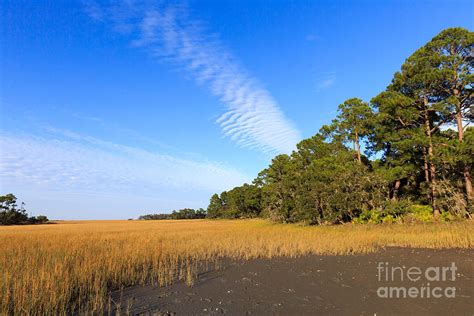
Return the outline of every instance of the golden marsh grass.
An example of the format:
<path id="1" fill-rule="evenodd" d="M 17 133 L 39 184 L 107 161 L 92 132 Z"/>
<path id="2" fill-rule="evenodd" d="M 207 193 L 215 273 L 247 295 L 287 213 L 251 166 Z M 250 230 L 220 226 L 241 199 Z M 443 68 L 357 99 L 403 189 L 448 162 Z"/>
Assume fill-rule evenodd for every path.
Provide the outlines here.
<path id="1" fill-rule="evenodd" d="M 307 254 L 344 254 L 373 252 L 379 248 L 390 246 L 436 248 L 474 248 L 474 222 L 403 225 L 351 225 L 308 227 L 294 225 L 274 224 L 264 220 L 198 220 L 182 221 L 89 221 L 63 222 L 51 225 L 0 227 L 0 314 L 66 314 L 72 311 L 101 313 L 110 306 L 109 295 L 110 291 L 137 284 L 152 283 L 164 285 L 180 279 L 191 284 L 196 272 L 214 264 L 224 257 L 240 260 L 259 257 L 290 256 L 299 256 Z"/>

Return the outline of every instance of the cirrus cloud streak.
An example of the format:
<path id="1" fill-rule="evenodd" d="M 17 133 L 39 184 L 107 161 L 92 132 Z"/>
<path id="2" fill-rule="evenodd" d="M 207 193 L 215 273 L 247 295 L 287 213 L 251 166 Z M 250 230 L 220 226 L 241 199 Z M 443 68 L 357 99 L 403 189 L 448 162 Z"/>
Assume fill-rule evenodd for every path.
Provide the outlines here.
<path id="1" fill-rule="evenodd" d="M 273 153 L 290 153 L 300 138 L 299 132 L 285 116 L 280 108 L 269 92 L 260 84 L 258 80 L 252 77 L 215 35 L 206 30 L 201 21 L 191 18 L 188 9 L 182 5 L 132 5 L 128 3 L 123 3 L 119 5 L 100 6 L 89 4 L 87 12 L 94 12 L 93 18 L 97 16 L 108 17 L 116 30 L 129 34 L 133 37 L 132 46 L 144 49 L 155 58 L 172 64 L 196 80 L 200 85 L 204 86 L 226 106 L 226 110 L 217 120 L 224 135 L 242 147 Z"/>

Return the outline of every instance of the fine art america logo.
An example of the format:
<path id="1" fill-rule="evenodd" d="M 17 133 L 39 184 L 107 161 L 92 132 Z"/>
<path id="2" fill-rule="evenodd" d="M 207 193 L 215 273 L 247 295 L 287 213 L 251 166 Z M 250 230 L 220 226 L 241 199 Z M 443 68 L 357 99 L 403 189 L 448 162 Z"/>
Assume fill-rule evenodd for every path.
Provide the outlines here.
<path id="1" fill-rule="evenodd" d="M 433 266 L 425 268 L 414 266 L 409 267 L 403 266 L 397 266 L 391 265 L 387 262 L 379 262 L 377 268 L 378 281 L 388 283 L 390 286 L 382 286 L 377 289 L 377 296 L 383 298 L 455 298 L 456 294 L 456 287 L 452 286 L 456 278 L 456 272 L 458 268 L 453 261 L 450 266 Z M 400 284 L 410 286 L 397 286 Z"/>

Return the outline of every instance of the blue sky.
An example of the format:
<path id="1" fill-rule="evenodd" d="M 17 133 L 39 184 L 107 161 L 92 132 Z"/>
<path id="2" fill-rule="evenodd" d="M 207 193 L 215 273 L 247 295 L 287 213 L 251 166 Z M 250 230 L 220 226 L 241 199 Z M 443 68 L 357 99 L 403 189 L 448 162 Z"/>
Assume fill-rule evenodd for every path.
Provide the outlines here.
<path id="1" fill-rule="evenodd" d="M 59 219 L 94 219 L 131 218 L 150 211 L 165 212 L 184 207 L 206 207 L 211 194 L 252 180 L 258 171 L 266 167 L 275 154 L 291 152 L 298 141 L 314 134 L 335 116 L 338 104 L 353 96 L 368 100 L 385 88 L 406 57 L 445 28 L 457 26 L 473 29 L 474 9 L 471 1 L 143 1 L 104 2 L 98 1 L 7 1 L 1 1 L 0 153 L 0 194 L 11 192 L 26 202 L 29 212 Z"/>

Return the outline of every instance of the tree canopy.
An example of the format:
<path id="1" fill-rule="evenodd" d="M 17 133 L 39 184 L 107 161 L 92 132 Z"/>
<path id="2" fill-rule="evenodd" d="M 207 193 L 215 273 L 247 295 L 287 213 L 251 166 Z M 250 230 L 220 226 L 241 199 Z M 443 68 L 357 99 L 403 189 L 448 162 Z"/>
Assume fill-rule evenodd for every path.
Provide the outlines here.
<path id="1" fill-rule="evenodd" d="M 21 203 L 20 209 L 18 208 L 16 196 L 10 193 L 0 197 L 0 225 L 13 225 L 34 224 L 45 223 L 48 221 L 47 217 L 42 215 L 34 217 L 29 217 L 25 208 L 25 203 Z"/>
<path id="2" fill-rule="evenodd" d="M 301 141 L 291 155 L 277 155 L 269 166 L 258 174 L 252 184 L 246 184 L 212 196 L 207 213 L 209 218 L 245 218 L 259 216 L 283 222 L 304 222 L 313 224 L 345 222 L 366 216 L 369 211 L 379 216 L 393 219 L 410 210 L 429 208 L 435 220 L 447 216 L 468 217 L 473 213 L 473 199 L 471 175 L 474 158 L 474 128 L 469 126 L 473 121 L 474 55 L 474 33 L 462 28 L 452 28 L 443 31 L 407 58 L 386 89 L 367 102 L 355 97 L 347 100 L 338 106 L 338 114 L 331 124 L 323 127 L 313 137 Z"/>
<path id="3" fill-rule="evenodd" d="M 206 210 L 201 208 L 197 210 L 189 208 L 185 208 L 178 210 L 173 210 L 172 213 L 162 213 L 148 214 L 139 216 L 138 220 L 166 220 L 173 219 L 171 220 L 184 219 L 202 219 L 206 217 Z"/>

